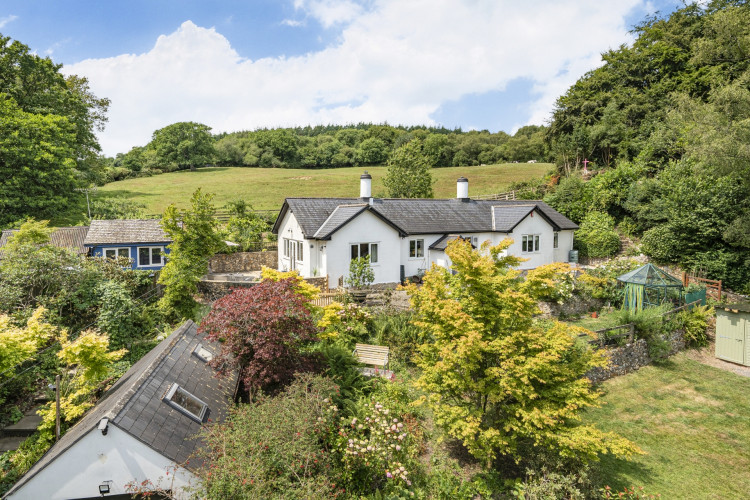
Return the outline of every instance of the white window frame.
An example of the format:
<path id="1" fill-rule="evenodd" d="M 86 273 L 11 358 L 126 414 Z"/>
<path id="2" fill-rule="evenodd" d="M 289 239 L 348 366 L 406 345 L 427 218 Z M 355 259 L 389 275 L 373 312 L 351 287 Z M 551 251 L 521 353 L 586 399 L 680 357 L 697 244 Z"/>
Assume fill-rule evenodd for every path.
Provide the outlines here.
<path id="1" fill-rule="evenodd" d="M 283 238 L 283 257 L 288 259 L 290 254 L 289 250 L 290 240 L 289 238 Z"/>
<path id="2" fill-rule="evenodd" d="M 300 263 L 304 262 L 304 246 L 303 241 L 296 241 L 297 247 L 296 256 L 295 254 L 296 261 Z"/>
<path id="3" fill-rule="evenodd" d="M 165 266 L 165 247 L 161 246 L 139 246 L 136 251 L 137 263 L 137 267 L 142 267 Z M 140 258 L 140 253 L 142 249 L 149 249 L 149 263 L 145 265 L 141 263 Z M 159 249 L 161 258 L 160 263 L 152 264 L 153 258 L 153 249 Z"/>
<path id="4" fill-rule="evenodd" d="M 553 247 L 554 249 L 558 249 L 559 247 L 559 231 L 555 231 L 553 234 Z"/>
<path id="5" fill-rule="evenodd" d="M 424 239 L 410 239 L 409 242 L 409 258 L 418 259 L 424 258 Z"/>
<path id="6" fill-rule="evenodd" d="M 126 257 L 120 255 L 120 250 L 127 250 L 128 255 L 127 256 L 128 259 L 132 258 L 131 257 L 131 248 L 129 247 L 105 247 L 103 248 L 102 249 L 102 257 L 107 258 L 113 258 L 111 257 L 107 257 L 106 253 L 108 252 L 106 251 L 114 251 L 116 255 L 114 256 L 117 257 Z"/>
<path id="7" fill-rule="evenodd" d="M 360 253 L 361 245 L 369 245 L 368 250 L 368 254 L 366 254 L 370 256 L 370 265 L 377 265 L 379 259 L 378 250 L 378 243 L 372 242 L 360 242 L 356 243 L 350 243 L 350 260 L 356 258 L 351 255 L 353 246 L 357 248 L 357 258 L 361 257 Z M 372 260 L 373 252 L 375 256 L 375 260 Z M 374 247 L 374 252 L 372 251 Z"/>
<path id="8" fill-rule="evenodd" d="M 524 234 L 521 238 L 521 253 L 538 253 L 540 246 L 540 234 Z M 529 244 L 531 244 L 531 249 L 529 249 Z"/>

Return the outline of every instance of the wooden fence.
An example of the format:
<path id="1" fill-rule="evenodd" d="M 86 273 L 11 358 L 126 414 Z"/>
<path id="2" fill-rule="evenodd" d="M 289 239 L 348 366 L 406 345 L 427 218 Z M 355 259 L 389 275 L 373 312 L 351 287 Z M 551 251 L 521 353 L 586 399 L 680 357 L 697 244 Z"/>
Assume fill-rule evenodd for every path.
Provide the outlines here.
<path id="1" fill-rule="evenodd" d="M 312 301 L 313 304 L 317 306 L 323 307 L 335 302 L 344 303 L 345 293 L 337 292 L 332 293 L 321 293 L 318 298 Z"/>
<path id="2" fill-rule="evenodd" d="M 614 341 L 625 338 L 627 338 L 629 343 L 633 341 L 635 337 L 635 325 L 631 323 L 626 324 L 594 331 L 595 334 L 597 334 L 597 338 L 588 341 L 589 344 L 603 347 Z M 701 301 L 697 300 L 688 304 L 686 304 L 666 312 L 660 316 L 665 317 L 672 316 L 684 310 L 689 309 L 695 306 L 700 305 Z M 606 335 L 610 332 L 618 330 L 628 330 L 624 333 L 615 335 Z M 587 337 L 587 334 L 580 334 L 579 337 Z"/>
<path id="3" fill-rule="evenodd" d="M 722 280 L 713 280 L 690 275 L 683 271 L 682 278 L 683 286 L 687 287 L 691 281 L 704 285 L 706 288 L 707 292 L 714 296 L 720 302 L 722 295 Z"/>

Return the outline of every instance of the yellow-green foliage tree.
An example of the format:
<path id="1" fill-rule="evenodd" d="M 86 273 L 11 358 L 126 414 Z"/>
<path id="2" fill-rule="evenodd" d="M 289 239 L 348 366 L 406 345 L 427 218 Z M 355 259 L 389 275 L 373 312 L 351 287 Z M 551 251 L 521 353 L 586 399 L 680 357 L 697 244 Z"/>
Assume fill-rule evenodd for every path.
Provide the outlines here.
<path id="1" fill-rule="evenodd" d="M 68 424 L 72 423 L 83 415 L 95 402 L 93 395 L 98 385 L 110 372 L 113 363 L 121 359 L 127 351 L 123 349 L 115 351 L 109 351 L 109 337 L 105 334 L 100 334 L 90 330 L 84 332 L 74 341 L 64 346 L 57 354 L 64 365 L 70 368 L 63 377 L 61 383 L 61 397 L 60 405 L 61 421 Z M 54 402 L 50 402 L 38 412 L 43 417 L 39 429 L 44 438 L 52 438 L 54 434 L 56 416 Z M 65 342 L 63 337 L 60 342 Z"/>
<path id="2" fill-rule="evenodd" d="M 537 311 L 534 299 L 524 292 L 520 273 L 511 268 L 522 261 L 517 257 L 501 255 L 512 241 L 506 240 L 494 247 L 484 244 L 481 252 L 474 251 L 468 242 L 456 239 L 446 250 L 456 274 L 435 266 L 425 275 L 422 287 L 408 286 L 412 303 L 418 314 L 417 324 L 431 334 L 430 341 L 421 346 L 418 364 L 423 371 L 418 383 L 428 394 L 427 399 L 437 421 L 449 435 L 462 441 L 469 451 L 488 467 L 499 454 L 518 459 L 521 452 L 531 446 L 555 450 L 562 456 L 594 459 L 601 453 L 611 452 L 619 456 L 628 456 L 639 451 L 634 444 L 612 433 L 603 433 L 592 426 L 580 424 L 581 409 L 597 406 L 599 395 L 583 375 L 592 368 L 606 364 L 604 356 L 576 343 L 574 328 L 558 323 L 546 330 L 534 324 L 532 317 Z"/>
<path id="3" fill-rule="evenodd" d="M 264 266 L 261 271 L 262 280 L 266 280 L 276 282 L 291 278 L 295 280 L 294 290 L 302 296 L 308 301 L 312 301 L 319 298 L 321 290 L 314 285 L 305 281 L 296 270 L 288 271 L 280 271 Z"/>
<path id="4" fill-rule="evenodd" d="M 38 307 L 28 320 L 25 329 L 13 325 L 9 316 L 0 314 L 0 373 L 4 372 L 25 361 L 32 358 L 40 348 L 56 338 L 61 333 L 57 328 L 43 321 L 46 310 L 42 307 Z"/>

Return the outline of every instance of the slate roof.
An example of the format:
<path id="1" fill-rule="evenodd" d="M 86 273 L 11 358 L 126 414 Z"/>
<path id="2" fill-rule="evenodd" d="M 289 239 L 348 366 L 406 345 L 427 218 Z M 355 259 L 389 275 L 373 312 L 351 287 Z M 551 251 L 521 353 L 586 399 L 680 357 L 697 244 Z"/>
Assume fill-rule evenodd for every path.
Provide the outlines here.
<path id="1" fill-rule="evenodd" d="M 331 214 L 315 233 L 314 238 L 323 239 L 330 237 L 330 235 L 366 209 L 367 204 L 354 204 L 350 205 L 338 205 Z"/>
<path id="2" fill-rule="evenodd" d="M 363 211 L 368 210 L 391 224 L 403 235 L 486 232 L 510 232 L 515 225 L 533 210 L 539 212 L 556 230 L 571 229 L 579 229 L 576 224 L 542 201 L 532 200 L 503 201 L 489 200 L 432 199 L 372 199 L 372 203 L 365 205 Z M 334 221 L 338 222 L 340 227 L 350 221 L 352 217 L 346 219 L 342 216 L 331 217 L 339 207 L 357 204 L 365 204 L 363 198 L 287 198 L 282 207 L 272 232 L 277 233 L 281 222 L 287 211 L 291 211 L 300 225 L 304 234 L 307 239 L 328 239 L 335 230 Z M 319 231 L 325 223 L 325 231 Z"/>
<path id="3" fill-rule="evenodd" d="M 65 227 L 55 228 L 50 235 L 50 244 L 56 247 L 73 249 L 80 254 L 85 254 L 87 250 L 84 246 L 84 242 L 90 226 L 74 226 L 72 227 Z M 19 231 L 15 229 L 3 230 L 0 236 L 0 248 L 6 245 L 11 236 Z"/>
<path id="4" fill-rule="evenodd" d="M 214 421 L 223 421 L 232 403 L 238 378 L 236 373 L 223 378 L 215 377 L 214 370 L 192 353 L 199 342 L 206 349 L 216 355 L 220 352 L 220 346 L 206 342 L 197 332 L 197 325 L 189 320 L 171 334 L 131 367 L 81 420 L 59 439 L 6 495 L 14 492 L 86 435 L 97 427 L 102 418 L 109 418 L 109 424 L 120 428 L 162 455 L 179 464 L 183 463 L 199 445 L 199 440 L 193 438 L 202 426 L 162 400 L 174 382 L 207 404 L 210 412 L 207 417 Z M 189 469 L 195 469 L 201 465 L 197 459 L 191 459 Z"/>
<path id="5" fill-rule="evenodd" d="M 162 228 L 159 219 L 124 219 L 120 220 L 92 220 L 89 230 L 84 242 L 85 246 L 92 246 L 106 244 L 151 243 L 169 243 L 172 241 Z"/>
<path id="6" fill-rule="evenodd" d="M 437 250 L 444 251 L 447 247 L 448 243 L 457 239 L 462 238 L 462 236 L 454 234 L 447 234 L 442 237 L 433 243 L 429 248 L 431 250 Z M 472 248 L 476 248 L 475 247 L 472 243 Z"/>

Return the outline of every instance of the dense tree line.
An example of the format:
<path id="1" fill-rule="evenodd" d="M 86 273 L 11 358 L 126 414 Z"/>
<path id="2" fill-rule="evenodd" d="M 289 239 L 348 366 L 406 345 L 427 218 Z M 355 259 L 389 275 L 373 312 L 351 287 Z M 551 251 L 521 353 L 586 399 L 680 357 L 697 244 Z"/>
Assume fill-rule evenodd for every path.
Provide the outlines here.
<path id="1" fill-rule="evenodd" d="M 524 126 L 512 136 L 504 132 L 450 130 L 432 127 L 410 127 L 368 124 L 267 129 L 211 135 L 207 126 L 184 121 L 156 131 L 150 143 L 108 160 L 109 170 L 108 180 L 116 180 L 208 165 L 283 168 L 331 168 L 386 164 L 397 149 L 415 139 L 420 141 L 425 159 L 430 166 L 438 167 L 489 164 L 516 161 L 544 161 L 548 159 L 548 151 L 544 142 L 545 126 Z"/>
<path id="2" fill-rule="evenodd" d="M 605 65 L 585 75 L 559 99 L 545 139 L 564 179 L 548 199 L 554 206 L 579 223 L 593 209 L 610 214 L 623 232 L 642 237 L 642 250 L 659 261 L 679 263 L 685 267 L 725 281 L 737 290 L 750 289 L 750 7 L 743 1 L 717 0 L 706 4 L 686 6 L 667 17 L 649 19 L 635 29 L 637 38 L 632 46 L 622 46 L 603 55 Z M 597 175 L 587 183 L 579 175 L 584 157 L 593 161 Z"/>
<path id="3" fill-rule="evenodd" d="M 105 124 L 109 100 L 96 97 L 90 90 L 86 79 L 74 75 L 65 77 L 60 71 L 62 66 L 30 52 L 29 47 L 0 34 L 0 226 L 28 217 L 48 218 L 68 209 L 72 201 L 83 195 L 75 190 L 100 178 L 103 167 L 99 154 L 100 148 L 94 133 Z"/>

